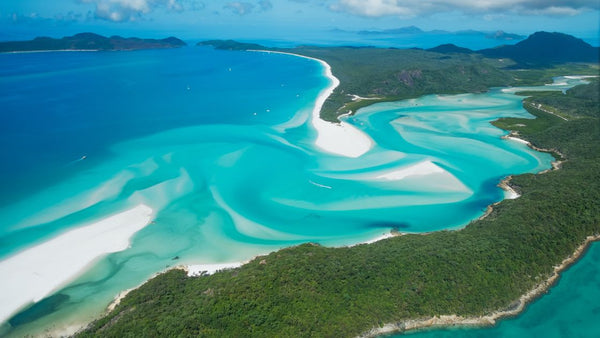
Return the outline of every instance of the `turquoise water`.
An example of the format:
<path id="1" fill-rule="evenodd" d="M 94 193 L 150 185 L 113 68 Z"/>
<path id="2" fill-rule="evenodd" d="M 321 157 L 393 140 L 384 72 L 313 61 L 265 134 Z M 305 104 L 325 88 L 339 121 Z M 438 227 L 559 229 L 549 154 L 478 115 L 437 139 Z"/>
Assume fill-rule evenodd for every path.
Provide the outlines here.
<path id="1" fill-rule="evenodd" d="M 534 152 L 521 142 L 500 138 L 506 133 L 488 124 L 501 116 L 531 117 L 521 106 L 521 98 L 496 88 L 485 94 L 435 96 L 372 106 L 345 120 L 371 137 L 377 144 L 360 158 L 348 158 L 328 153 L 315 146 L 316 133 L 310 121 L 315 99 L 330 84 L 318 62 L 292 56 L 245 52 L 223 52 L 205 48 L 191 47 L 173 50 L 99 53 L 44 53 L 0 55 L 0 141 L 3 153 L 0 160 L 0 261 L 66 232 L 144 204 L 154 209 L 153 222 L 135 234 L 128 249 L 97 259 L 82 275 L 4 324 L 2 331 L 13 335 L 59 329 L 96 317 L 120 291 L 137 286 L 154 274 L 174 265 L 240 262 L 280 248 L 310 241 L 332 246 L 347 245 L 369 240 L 395 229 L 404 232 L 424 232 L 461 227 L 481 215 L 487 206 L 506 197 L 496 184 L 507 175 L 539 171 L 550 167 L 551 155 Z"/>
<path id="2" fill-rule="evenodd" d="M 600 326 L 597 321 L 600 316 L 600 263 L 600 243 L 593 243 L 588 251 L 581 260 L 564 272 L 556 285 L 549 289 L 548 293 L 528 306 L 522 314 L 514 318 L 502 320 L 494 328 L 436 330 L 417 332 L 411 334 L 391 336 L 396 337 L 424 338 L 433 337 L 600 337 Z"/>

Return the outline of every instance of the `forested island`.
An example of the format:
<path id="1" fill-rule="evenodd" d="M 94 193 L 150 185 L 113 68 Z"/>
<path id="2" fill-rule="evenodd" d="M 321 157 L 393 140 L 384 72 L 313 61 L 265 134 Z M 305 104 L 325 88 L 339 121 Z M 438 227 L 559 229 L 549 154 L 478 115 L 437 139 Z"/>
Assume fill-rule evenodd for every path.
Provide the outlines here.
<path id="1" fill-rule="evenodd" d="M 340 80 L 340 84 L 326 101 L 321 113 L 322 118 L 331 122 L 337 122 L 338 116 L 355 112 L 360 108 L 377 102 L 394 101 L 422 96 L 429 94 L 451 94 L 485 92 L 491 87 L 512 86 L 541 85 L 552 82 L 552 77 L 569 74 L 596 74 L 597 70 L 590 70 L 587 64 L 598 64 L 600 52 L 598 47 L 593 47 L 579 38 L 560 33 L 537 32 L 515 45 L 475 51 L 449 44 L 445 44 L 428 50 L 362 47 L 320 47 L 302 46 L 294 48 L 271 48 L 251 43 L 242 43 L 231 40 L 211 40 L 198 43 L 198 45 L 209 45 L 221 50 L 270 50 L 298 54 L 323 60 L 331 66 L 334 75 Z"/>
<path id="2" fill-rule="evenodd" d="M 91 324 L 80 336 L 280 336 L 349 336 L 377 334 L 386 323 L 398 331 L 415 326 L 415 321 L 423 323 L 436 316 L 457 315 L 476 324 L 492 324 L 496 318 L 515 313 L 523 304 L 546 289 L 559 271 L 569 265 L 591 240 L 598 239 L 600 232 L 600 117 L 599 82 L 597 78 L 565 92 L 530 92 L 522 105 L 537 119 L 504 118 L 493 123 L 529 142 L 536 149 L 550 152 L 562 163 L 546 173 L 517 175 L 507 183 L 522 195 L 517 200 L 505 200 L 493 206 L 487 216 L 472 222 L 461 230 L 398 236 L 371 244 L 340 248 L 329 248 L 310 243 L 278 251 L 255 259 L 242 267 L 196 278 L 187 277 L 183 270 L 170 270 L 154 278 L 130 293 L 107 315 Z M 341 114 L 378 101 L 402 99 L 432 93 L 483 92 L 491 86 L 524 85 L 546 83 L 555 75 L 598 75 L 598 63 L 569 63 L 559 60 L 526 66 L 518 60 L 489 58 L 479 53 L 340 47 L 300 47 L 283 51 L 319 58 L 329 63 L 341 83 L 321 115 L 332 122 Z M 227 49 L 237 49 L 234 43 L 226 42 Z M 352 95 L 374 98 L 353 100 Z"/>
<path id="3" fill-rule="evenodd" d="M 44 51 L 69 50 L 96 50 L 101 51 L 130 50 L 170 48 L 185 47 L 186 43 L 179 39 L 174 37 L 170 37 L 163 39 L 156 39 L 126 38 L 118 36 L 105 37 L 94 33 L 80 33 L 73 36 L 64 37 L 59 39 L 48 37 L 38 37 L 32 40 L 24 41 L 18 41 L 0 42 L 0 52 L 21 52 Z"/>

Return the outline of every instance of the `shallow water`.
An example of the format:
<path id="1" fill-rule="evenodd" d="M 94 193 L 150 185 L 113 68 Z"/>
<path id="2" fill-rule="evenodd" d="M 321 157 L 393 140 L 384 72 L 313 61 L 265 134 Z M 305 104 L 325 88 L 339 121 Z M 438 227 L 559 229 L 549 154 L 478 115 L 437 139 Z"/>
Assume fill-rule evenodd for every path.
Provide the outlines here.
<path id="1" fill-rule="evenodd" d="M 551 155 L 535 152 L 520 142 L 500 138 L 506 133 L 488 123 L 504 116 L 532 117 L 521 108 L 521 98 L 496 88 L 488 93 L 423 97 L 419 99 L 373 105 L 346 119 L 377 142 L 375 147 L 359 158 L 346 158 L 322 151 L 314 144 L 316 133 L 310 122 L 314 101 L 329 82 L 318 62 L 287 55 L 244 52 L 223 52 L 205 48 L 191 47 L 174 50 L 98 53 L 51 53 L 0 55 L 0 106 L 0 141 L 4 153 L 0 158 L 0 259 L 5 259 L 67 231 L 144 204 L 154 210 L 154 221 L 134 236 L 129 249 L 100 258 L 80 276 L 48 298 L 10 319 L 3 332 L 18 335 L 43 329 L 59 330 L 97 316 L 119 291 L 139 285 L 154 274 L 174 265 L 237 262 L 281 248 L 310 241 L 333 246 L 353 244 L 380 236 L 394 229 L 404 232 L 424 232 L 461 227 L 481 215 L 487 206 L 506 197 L 496 184 L 507 175 L 539 171 L 550 167 Z"/>

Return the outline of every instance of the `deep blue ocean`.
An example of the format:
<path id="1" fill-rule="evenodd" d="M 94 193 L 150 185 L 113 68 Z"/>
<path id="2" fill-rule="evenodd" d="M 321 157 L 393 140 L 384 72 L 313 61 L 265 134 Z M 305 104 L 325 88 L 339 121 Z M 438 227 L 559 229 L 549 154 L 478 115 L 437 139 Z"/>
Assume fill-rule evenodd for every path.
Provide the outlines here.
<path id="1" fill-rule="evenodd" d="M 59 236 L 143 205 L 152 209 L 152 221 L 133 236 L 127 249 L 97 258 L 79 274 L 39 300 L 12 310 L 0 333 L 16 336 L 44 331 L 59 331 L 98 316 L 119 292 L 139 285 L 154 274 L 175 265 L 241 262 L 283 247 L 314 241 L 329 246 L 351 245 L 387 234 L 391 231 L 420 232 L 460 228 L 483 214 L 487 206 L 511 195 L 496 186 L 507 175 L 541 171 L 550 167 L 551 155 L 533 151 L 520 141 L 502 139 L 506 133 L 488 123 L 503 116 L 532 117 L 522 109 L 519 97 L 498 88 L 484 94 L 432 95 L 412 100 L 373 105 L 343 120 L 372 139 L 375 145 L 358 159 L 332 154 L 315 145 L 317 132 L 311 122 L 315 100 L 330 84 L 320 63 L 291 55 L 218 51 L 200 46 L 179 49 L 126 52 L 61 52 L 0 54 L 0 214 L 0 267 Z M 578 82 L 573 81 L 547 88 L 564 89 Z M 9 299 L 12 291 L 0 291 L 0 299 Z"/>

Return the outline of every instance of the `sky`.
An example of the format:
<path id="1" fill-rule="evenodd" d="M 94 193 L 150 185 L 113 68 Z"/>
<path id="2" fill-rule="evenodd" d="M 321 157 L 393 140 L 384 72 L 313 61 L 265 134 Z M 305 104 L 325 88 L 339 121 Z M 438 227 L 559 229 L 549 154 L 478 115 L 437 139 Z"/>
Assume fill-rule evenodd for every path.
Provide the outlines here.
<path id="1" fill-rule="evenodd" d="M 105 35 L 116 35 L 155 38 L 174 36 L 188 40 L 212 38 L 294 40 L 305 40 L 334 31 L 384 30 L 409 26 L 416 26 L 426 31 L 433 30 L 457 31 L 470 29 L 490 32 L 501 30 L 506 32 L 527 35 L 540 30 L 564 32 L 582 38 L 597 46 L 600 33 L 600 0 L 320 0 L 248 0 L 240 1 L 218 0 L 0 0 L 0 40 L 29 39 L 38 36 L 61 37 L 87 31 Z"/>

